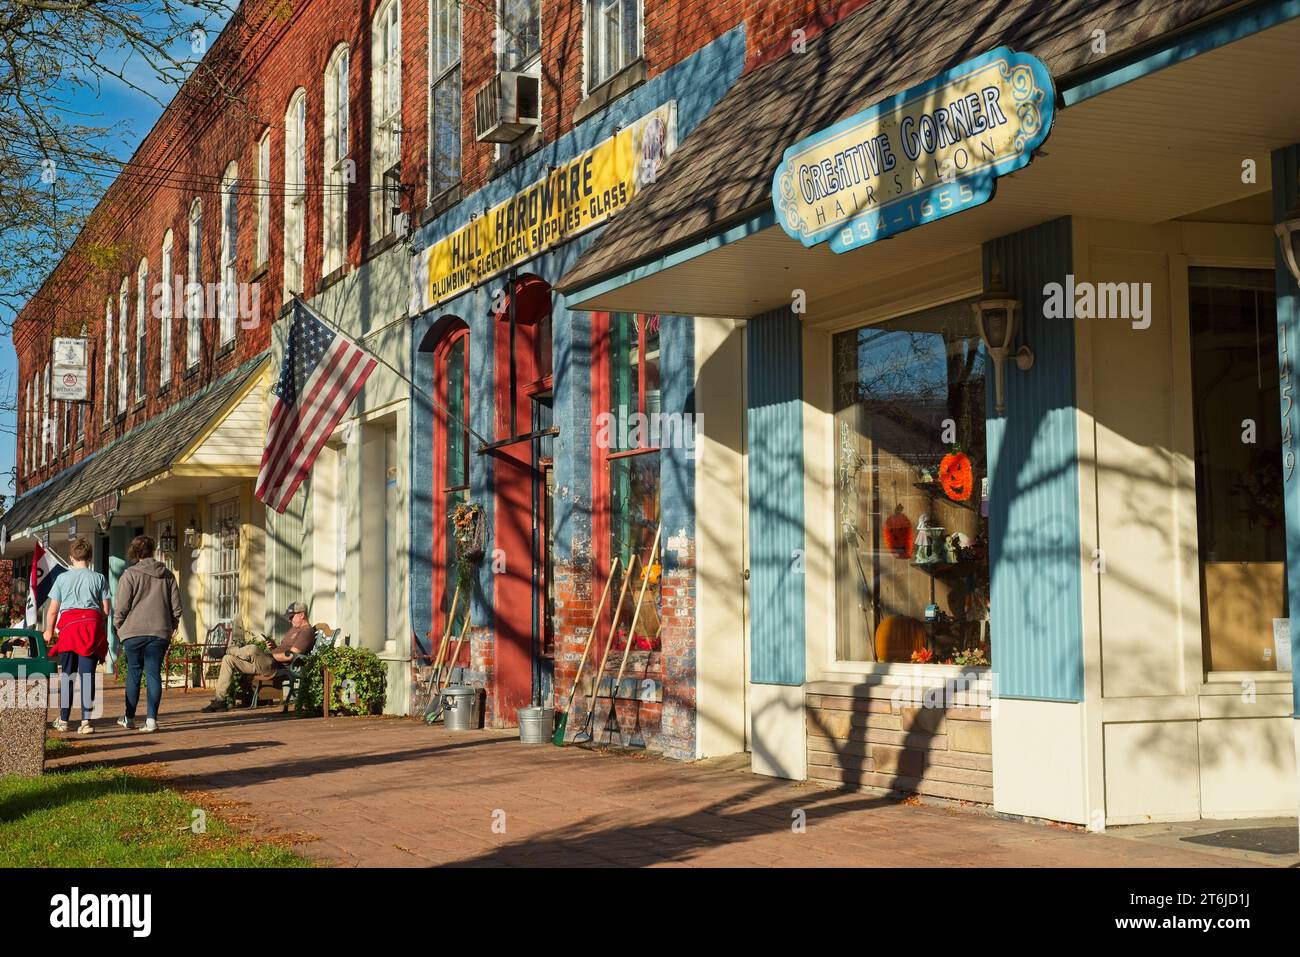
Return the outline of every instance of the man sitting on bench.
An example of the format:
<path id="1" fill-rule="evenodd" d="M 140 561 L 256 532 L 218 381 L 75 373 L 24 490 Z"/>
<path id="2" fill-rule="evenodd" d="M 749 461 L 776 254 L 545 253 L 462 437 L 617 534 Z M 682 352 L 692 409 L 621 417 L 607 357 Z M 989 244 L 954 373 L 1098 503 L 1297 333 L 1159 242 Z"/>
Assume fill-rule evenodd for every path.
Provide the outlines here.
<path id="1" fill-rule="evenodd" d="M 297 655 L 310 653 L 315 643 L 315 631 L 307 617 L 307 606 L 301 602 L 293 602 L 284 614 L 292 625 L 279 644 L 271 643 L 268 651 L 252 643 L 228 651 L 223 658 L 213 700 L 200 711 L 208 713 L 228 710 L 226 697 L 236 672 L 251 675 L 271 675 L 279 664 L 287 664 Z"/>

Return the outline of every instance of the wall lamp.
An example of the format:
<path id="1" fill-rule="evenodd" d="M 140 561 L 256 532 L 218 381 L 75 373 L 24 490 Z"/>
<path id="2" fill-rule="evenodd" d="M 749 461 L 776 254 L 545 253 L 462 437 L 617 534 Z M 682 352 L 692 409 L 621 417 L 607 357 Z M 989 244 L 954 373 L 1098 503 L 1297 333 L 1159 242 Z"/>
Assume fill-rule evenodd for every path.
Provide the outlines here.
<path id="1" fill-rule="evenodd" d="M 999 416 L 1005 412 L 1004 366 L 1008 357 L 1014 358 L 1018 368 L 1025 372 L 1033 367 L 1034 355 L 1028 346 L 1023 345 L 1012 355 L 1010 346 L 1015 337 L 1021 303 L 1013 297 L 1001 279 L 999 263 L 995 259 L 991 265 L 991 281 L 972 308 L 977 318 L 980 335 L 994 364 L 995 380 L 995 408 Z"/>
<path id="2" fill-rule="evenodd" d="M 1278 237 L 1284 261 L 1295 282 L 1300 283 L 1300 198 L 1297 203 L 1275 227 L 1275 232 Z"/>

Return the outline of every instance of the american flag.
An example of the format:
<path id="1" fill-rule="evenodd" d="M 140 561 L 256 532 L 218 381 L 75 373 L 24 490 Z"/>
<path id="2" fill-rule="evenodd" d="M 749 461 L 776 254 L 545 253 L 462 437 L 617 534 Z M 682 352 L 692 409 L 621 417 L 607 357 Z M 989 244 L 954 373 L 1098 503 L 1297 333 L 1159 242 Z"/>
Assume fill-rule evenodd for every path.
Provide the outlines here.
<path id="1" fill-rule="evenodd" d="M 325 443 L 376 366 L 377 360 L 344 336 L 333 331 L 300 299 L 294 298 L 293 316 L 278 382 L 273 391 L 275 399 L 255 493 L 258 498 L 278 513 L 283 513 Z"/>

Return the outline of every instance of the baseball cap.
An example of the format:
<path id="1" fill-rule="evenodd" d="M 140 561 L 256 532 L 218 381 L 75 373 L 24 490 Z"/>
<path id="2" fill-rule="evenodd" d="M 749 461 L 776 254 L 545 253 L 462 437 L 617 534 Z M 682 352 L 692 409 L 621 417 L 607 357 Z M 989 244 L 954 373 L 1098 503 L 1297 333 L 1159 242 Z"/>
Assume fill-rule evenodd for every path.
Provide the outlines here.
<path id="1" fill-rule="evenodd" d="M 295 614 L 299 613 L 306 614 L 308 610 L 304 602 L 293 602 L 288 607 L 285 613 L 286 618 L 291 619 Z"/>

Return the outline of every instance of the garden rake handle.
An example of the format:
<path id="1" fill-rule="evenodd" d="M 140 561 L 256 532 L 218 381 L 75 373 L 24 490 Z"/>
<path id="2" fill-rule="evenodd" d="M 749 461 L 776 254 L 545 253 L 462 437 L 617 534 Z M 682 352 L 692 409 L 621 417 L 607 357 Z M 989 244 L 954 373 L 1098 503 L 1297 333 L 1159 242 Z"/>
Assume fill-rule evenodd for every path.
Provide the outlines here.
<path id="1" fill-rule="evenodd" d="M 458 606 L 461 584 L 458 580 L 452 603 L 438 651 L 433 667 L 434 680 L 437 681 L 448 644 Z"/>
<path id="2" fill-rule="evenodd" d="M 594 637 L 597 625 L 609 594 L 614 577 L 620 564 L 620 559 L 615 557 L 611 566 L 608 578 L 600 599 L 593 616 L 593 620 L 588 640 L 584 648 L 566 706 L 563 713 L 567 717 L 570 713 L 577 690 Z"/>
<path id="3" fill-rule="evenodd" d="M 648 563 L 642 563 L 643 578 L 634 610 L 633 618 L 629 628 L 622 659 L 617 675 L 611 689 L 611 703 L 616 699 L 619 685 L 624 672 L 634 638 L 636 625 L 638 621 L 649 580 L 649 573 L 654 564 L 658 551 L 662 525 L 657 527 Z"/>
<path id="4" fill-rule="evenodd" d="M 599 683 L 604 673 L 612 645 L 613 637 L 631 579 L 631 575 L 634 567 L 639 561 L 639 556 L 633 555 L 626 568 L 618 599 L 608 633 L 606 643 L 599 667 L 594 675 L 589 717 L 594 716 L 594 704 L 599 695 Z M 593 622 L 593 632 L 595 626 Z"/>
<path id="5" fill-rule="evenodd" d="M 470 623 L 470 615 L 467 614 L 464 624 L 457 639 L 455 647 L 448 664 L 447 671 L 447 682 L 441 686 L 443 690 L 450 685 L 451 674 L 453 673 L 461 648 L 463 645 Z"/>

